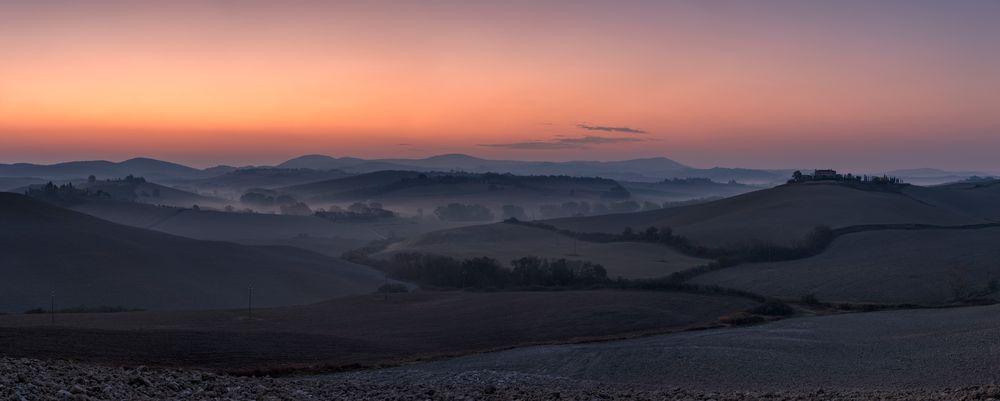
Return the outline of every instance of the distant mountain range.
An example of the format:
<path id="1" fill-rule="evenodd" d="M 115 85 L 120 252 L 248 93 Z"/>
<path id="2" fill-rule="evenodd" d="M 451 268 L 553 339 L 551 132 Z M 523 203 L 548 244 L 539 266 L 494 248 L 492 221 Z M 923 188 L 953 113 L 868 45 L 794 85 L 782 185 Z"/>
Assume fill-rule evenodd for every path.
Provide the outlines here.
<path id="1" fill-rule="evenodd" d="M 425 172 L 432 171 L 460 171 L 474 173 L 508 173 L 522 175 L 561 175 L 591 177 L 597 176 L 621 181 L 654 182 L 674 178 L 706 178 L 720 182 L 736 181 L 751 184 L 770 184 L 783 183 L 795 169 L 755 169 L 718 167 L 700 168 L 688 166 L 665 157 L 647 158 L 618 161 L 580 161 L 550 162 L 484 159 L 461 154 L 446 154 L 420 159 L 367 159 L 318 155 L 300 156 L 271 167 L 276 170 L 252 170 L 222 180 L 229 184 L 248 179 L 262 178 L 277 186 L 308 182 L 317 175 L 301 169 L 324 171 L 337 170 L 351 174 L 357 174 L 388 170 Z M 81 179 L 94 174 L 98 179 L 117 178 L 132 175 L 167 184 L 189 183 L 199 186 L 195 181 L 207 180 L 237 171 L 237 167 L 223 166 L 201 169 L 149 158 L 135 158 L 120 162 L 100 161 L 76 161 L 47 165 L 25 163 L 0 164 L 0 177 L 22 179 L 62 180 Z M 886 172 L 914 183 L 956 181 L 972 176 L 991 175 L 983 172 L 954 172 L 925 168 Z"/>
<path id="2" fill-rule="evenodd" d="M 95 161 L 75 161 L 46 165 L 26 163 L 6 164 L 0 164 L 0 177 L 29 177 L 42 178 L 50 180 L 67 180 L 84 178 L 94 174 L 98 179 L 121 178 L 130 175 L 146 178 L 155 181 L 171 182 L 180 179 L 191 179 L 206 178 L 220 175 L 236 169 L 235 167 L 219 166 L 207 169 L 198 169 L 170 162 L 147 158 L 135 158 L 120 162 L 113 162 L 101 160 Z"/>
<path id="3" fill-rule="evenodd" d="M 965 180 L 971 177 L 989 177 L 993 175 L 985 172 L 965 171 L 948 171 L 931 168 L 917 168 L 911 169 L 892 170 L 885 174 L 901 178 L 905 182 L 920 185 L 934 185 Z"/>
<path id="4" fill-rule="evenodd" d="M 276 166 L 286 168 L 335 169 L 356 173 L 364 173 L 383 170 L 436 171 L 448 171 L 452 170 L 476 173 L 492 172 L 525 175 L 546 175 L 595 176 L 626 181 L 652 182 L 670 178 L 706 178 L 723 182 L 732 180 L 750 183 L 772 183 L 783 182 L 793 170 L 764 170 L 716 167 L 708 169 L 693 168 L 664 157 L 602 162 L 592 161 L 545 162 L 483 159 L 461 154 L 448 154 L 421 159 L 387 159 L 369 160 L 347 157 L 341 158 L 319 155 L 306 155 L 289 160 Z"/>

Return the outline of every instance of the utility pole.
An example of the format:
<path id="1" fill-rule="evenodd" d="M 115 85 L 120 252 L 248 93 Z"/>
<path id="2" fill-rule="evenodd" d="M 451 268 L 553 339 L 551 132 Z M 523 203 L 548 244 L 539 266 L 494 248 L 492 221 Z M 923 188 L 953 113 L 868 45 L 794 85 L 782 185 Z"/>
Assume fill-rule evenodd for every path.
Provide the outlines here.
<path id="1" fill-rule="evenodd" d="M 50 312 L 51 324 L 54 325 L 55 323 L 55 318 L 54 297 L 54 291 L 50 291 Z"/>
<path id="2" fill-rule="evenodd" d="M 252 304 L 253 286 L 251 283 L 248 288 L 248 320 L 252 318 Z"/>

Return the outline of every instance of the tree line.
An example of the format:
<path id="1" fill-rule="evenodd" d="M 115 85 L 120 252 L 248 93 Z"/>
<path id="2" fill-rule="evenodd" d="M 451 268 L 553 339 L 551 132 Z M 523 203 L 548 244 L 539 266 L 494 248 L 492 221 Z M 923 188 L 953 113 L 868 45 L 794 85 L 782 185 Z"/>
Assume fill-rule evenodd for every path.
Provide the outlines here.
<path id="1" fill-rule="evenodd" d="M 559 228 L 549 224 L 537 222 L 526 222 L 515 219 L 507 219 L 504 223 L 525 225 L 548 230 L 580 240 L 592 242 L 645 242 L 661 244 L 672 248 L 685 255 L 716 260 L 708 265 L 675 274 L 679 280 L 685 275 L 692 275 L 700 274 L 699 269 L 704 271 L 731 266 L 741 263 L 783 261 L 799 259 L 815 255 L 823 251 L 839 233 L 827 226 L 818 226 L 797 244 L 790 246 L 778 245 L 762 241 L 752 241 L 736 247 L 722 248 L 699 245 L 685 237 L 675 234 L 670 227 L 657 227 L 651 226 L 639 232 L 630 227 L 626 227 L 621 234 L 596 232 L 592 233 L 578 232 Z"/>
<path id="2" fill-rule="evenodd" d="M 487 257 L 475 257 L 462 260 L 447 256 L 417 252 L 402 252 L 394 254 L 387 259 L 376 259 L 368 256 L 383 247 L 376 245 L 345 253 L 343 258 L 353 262 L 369 265 L 378 269 L 395 279 L 413 282 L 427 287 L 446 289 L 501 289 L 543 287 L 584 287 L 609 283 L 606 269 L 601 265 L 586 261 L 559 259 L 548 259 L 530 256 L 511 261 L 510 266 L 505 266 L 495 259 Z"/>

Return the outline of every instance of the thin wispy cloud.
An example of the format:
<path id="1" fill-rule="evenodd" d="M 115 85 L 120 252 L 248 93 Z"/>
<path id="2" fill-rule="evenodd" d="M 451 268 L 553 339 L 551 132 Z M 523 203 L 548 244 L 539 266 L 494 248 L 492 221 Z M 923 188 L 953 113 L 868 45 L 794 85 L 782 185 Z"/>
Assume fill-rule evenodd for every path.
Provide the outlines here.
<path id="1" fill-rule="evenodd" d="M 584 148 L 588 148 L 595 145 L 601 145 L 643 141 L 643 139 L 627 137 L 612 137 L 590 136 L 582 137 L 565 137 L 549 140 L 542 140 L 522 142 L 493 144 L 481 144 L 478 146 L 501 148 L 527 150 L 577 149 Z"/>
<path id="2" fill-rule="evenodd" d="M 577 125 L 577 127 L 583 129 L 592 131 L 615 132 L 637 134 L 643 134 L 647 132 L 643 130 L 627 127 L 621 127 L 603 126 L 591 125 L 583 123 Z"/>

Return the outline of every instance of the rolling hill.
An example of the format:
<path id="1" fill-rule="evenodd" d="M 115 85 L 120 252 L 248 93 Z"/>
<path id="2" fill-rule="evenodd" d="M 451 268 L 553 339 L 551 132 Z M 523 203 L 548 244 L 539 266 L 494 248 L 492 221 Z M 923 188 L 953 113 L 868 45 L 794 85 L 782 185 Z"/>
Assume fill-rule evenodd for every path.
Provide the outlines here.
<path id="1" fill-rule="evenodd" d="M 39 178 L 25 177 L 0 177 L 0 191 L 18 192 L 22 192 L 24 188 L 33 185 L 45 184 L 47 181 Z"/>
<path id="2" fill-rule="evenodd" d="M 216 206 L 224 204 L 224 200 L 174 188 L 148 181 L 143 178 L 127 178 L 123 179 L 101 180 L 77 184 L 79 188 L 94 192 L 99 191 L 109 194 L 111 199 L 123 201 L 173 206 L 189 207 L 193 205 L 208 206 Z"/>
<path id="3" fill-rule="evenodd" d="M 961 213 L 975 215 L 993 221 L 1000 221 L 1000 180 L 995 179 L 973 182 L 961 182 L 939 186 L 927 187 L 910 186 L 905 189 L 904 193 L 935 207 L 953 213 Z"/>
<path id="4" fill-rule="evenodd" d="M 101 160 L 95 161 L 76 161 L 45 165 L 25 163 L 9 164 L 0 164 L 0 176 L 9 177 L 37 177 L 49 180 L 62 180 L 79 179 L 94 175 L 101 179 L 109 178 L 122 177 L 129 175 L 140 176 L 156 181 L 169 181 L 173 180 L 203 178 L 221 174 L 233 168 L 223 166 L 201 170 L 174 163 L 147 158 L 134 158 L 120 162 L 113 162 Z"/>
<path id="5" fill-rule="evenodd" d="M 764 295 L 796 299 L 807 294 L 813 294 L 823 302 L 833 302 L 940 305 L 975 297 L 998 297 L 1000 281 L 1000 228 L 979 229 L 915 230 L 887 230 L 853 233 L 838 238 L 822 254 L 795 261 L 747 264 L 726 268 L 695 277 L 691 282 L 740 289 Z"/>
<path id="6" fill-rule="evenodd" d="M 417 221 L 396 218 L 383 221 L 365 222 L 337 222 L 314 216 L 298 216 L 258 213 L 238 213 L 159 206 L 129 202 L 99 201 L 91 201 L 71 207 L 77 211 L 120 224 L 163 232 L 195 239 L 228 241 L 253 245 L 288 245 L 332 256 L 339 256 L 345 251 L 357 248 L 370 241 L 393 236 L 413 236 L 436 230 L 451 228 L 467 223 L 454 223 L 428 219 Z"/>
<path id="7" fill-rule="evenodd" d="M 703 178 L 693 178 L 681 179 L 677 178 L 665 180 L 658 182 L 635 182 L 623 181 L 619 183 L 636 197 L 646 199 L 654 199 L 661 202 L 665 201 L 669 202 L 686 201 L 697 199 L 729 197 L 757 190 L 764 188 L 734 182 L 722 183 Z"/>
<path id="8" fill-rule="evenodd" d="M 669 178 L 707 178 L 723 182 L 734 180 L 742 182 L 771 184 L 783 182 L 791 175 L 791 170 L 761 170 L 717 167 L 704 169 L 687 166 L 665 157 L 661 157 L 616 161 L 582 161 L 548 162 L 505 160 L 489 160 L 461 154 L 448 154 L 419 159 L 379 159 L 369 160 L 347 157 L 337 158 L 321 155 L 306 155 L 289 160 L 276 166 L 284 168 L 338 169 L 354 173 L 366 173 L 383 170 L 408 170 L 425 172 L 458 171 L 473 173 L 507 173 L 519 175 L 565 175 L 581 177 L 591 177 L 598 176 L 611 179 L 645 182 L 654 182 Z"/>
<path id="9" fill-rule="evenodd" d="M 915 168 L 913 169 L 905 169 L 893 170 L 885 173 L 886 175 L 898 177 L 905 182 L 920 185 L 934 185 L 965 180 L 971 177 L 979 177 L 990 176 L 990 173 L 973 171 L 949 171 L 931 168 Z"/>
<path id="10" fill-rule="evenodd" d="M 482 204 L 493 209 L 497 217 L 502 206 L 508 204 L 521 206 L 530 214 L 543 204 L 559 205 L 565 202 L 613 202 L 629 199 L 628 191 L 613 180 L 594 177 L 546 176 L 519 176 L 508 174 L 443 173 L 388 170 L 284 188 L 277 190 L 318 207 L 325 207 L 332 203 L 341 203 L 377 201 L 393 211 L 414 213 L 421 208 L 429 213 L 438 207 L 452 203 Z"/>
<path id="11" fill-rule="evenodd" d="M 653 278 L 666 276 L 672 273 L 705 264 L 708 260 L 686 256 L 664 246 L 654 244 L 629 242 L 599 243 L 579 241 L 548 230 L 516 224 L 499 223 L 495 224 L 465 227 L 433 232 L 390 245 L 387 249 L 373 256 L 385 258 L 399 252 L 418 252 L 443 255 L 461 259 L 483 256 L 490 256 L 506 266 L 512 260 L 528 256 L 534 256 L 551 259 L 583 260 L 601 264 L 607 269 L 609 277 L 640 278 Z"/>
<path id="12" fill-rule="evenodd" d="M 350 174 L 337 170 L 323 170 L 300 168 L 249 167 L 237 169 L 219 176 L 202 179 L 185 183 L 184 187 L 191 187 L 203 190 L 212 190 L 229 191 L 240 193 L 251 188 L 263 188 L 267 189 L 297 185 L 348 177 Z"/>
<path id="13" fill-rule="evenodd" d="M 589 199 L 604 199 L 612 189 L 622 189 L 618 183 L 609 179 L 560 176 L 518 176 L 507 174 L 422 173 L 399 171 L 384 171 L 288 188 L 284 189 L 295 194 L 308 196 L 312 199 L 333 201 L 338 200 L 380 199 L 415 200 L 423 198 L 472 197 L 504 198 L 510 201 L 531 197 L 543 200 L 547 198 L 566 199 L 570 198 Z M 627 191 L 622 196 L 627 197 Z"/>
<path id="14" fill-rule="evenodd" d="M 381 275 L 370 269 L 294 248 L 276 247 L 251 247 L 222 242 L 201 241 L 115 224 L 73 211 L 60 208 L 18 194 L 0 193 L 0 253 L 4 256 L 0 269 L 0 310 L 14 312 L 47 305 L 50 292 L 54 292 L 59 306 L 66 307 L 103 305 L 147 309 L 195 309 L 240 307 L 246 305 L 247 285 L 254 284 L 256 293 L 255 303 L 262 306 L 308 303 L 339 296 L 371 292 L 381 284 Z"/>
<path id="15" fill-rule="evenodd" d="M 379 189 L 405 179 L 413 179 L 419 177 L 421 173 L 413 171 L 384 170 L 376 172 L 361 174 L 348 177 L 326 180 L 281 188 L 281 191 L 291 193 L 303 198 L 319 200 L 352 200 L 360 198 L 365 198 L 368 193 L 379 193 Z"/>
<path id="16" fill-rule="evenodd" d="M 895 189 L 834 183 L 816 183 L 784 185 L 707 203 L 643 212 L 551 220 L 547 222 L 570 231 L 620 233 L 627 227 L 639 229 L 651 226 L 672 228 L 674 233 L 688 238 L 699 244 L 711 246 L 736 246 L 757 241 L 762 241 L 785 245 L 793 245 L 811 232 L 815 227 L 823 225 L 834 228 L 865 224 L 886 224 L 915 223 L 941 225 L 959 225 L 985 223 L 997 212 L 989 207 L 993 192 L 987 188 L 978 193 L 910 186 Z"/>

